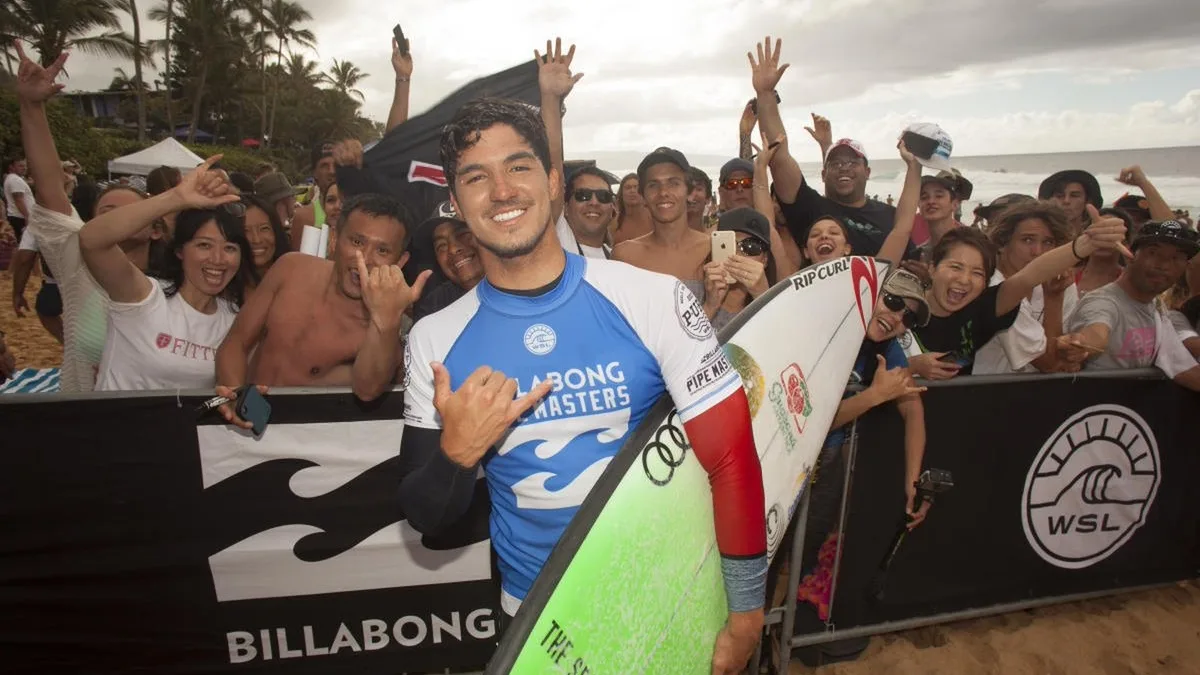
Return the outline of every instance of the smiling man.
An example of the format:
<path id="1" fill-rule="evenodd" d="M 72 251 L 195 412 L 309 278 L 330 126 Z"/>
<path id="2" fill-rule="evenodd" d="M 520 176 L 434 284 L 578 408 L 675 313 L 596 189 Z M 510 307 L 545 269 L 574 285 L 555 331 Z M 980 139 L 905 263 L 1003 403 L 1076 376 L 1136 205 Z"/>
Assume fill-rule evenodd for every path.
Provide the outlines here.
<path id="1" fill-rule="evenodd" d="M 413 308 L 413 322 L 448 306 L 474 287 L 483 276 L 483 272 L 478 253 L 478 246 L 466 223 L 460 219 L 449 201 L 440 204 L 436 214 L 417 228 L 410 248 L 413 260 L 435 260 L 443 280 L 422 295 Z"/>
<path id="2" fill-rule="evenodd" d="M 608 259 L 612 249 L 605 243 L 609 225 L 616 214 L 615 199 L 611 186 L 614 181 L 609 174 L 593 166 L 584 166 L 573 173 L 567 185 L 564 214 L 576 241 L 576 252 L 586 257 Z"/>
<path id="3" fill-rule="evenodd" d="M 296 253 L 285 254 L 272 267 L 240 312 L 216 356 L 218 395 L 226 396 L 243 384 L 286 386 L 349 385 L 362 400 L 374 399 L 402 375 L 400 335 L 401 316 L 418 296 L 430 274 L 427 270 L 409 287 L 399 270 L 409 256 L 405 251 L 409 218 L 402 204 L 388 196 L 368 194 L 352 198 L 344 204 L 330 260 Z M 230 410 L 223 409 L 226 419 L 233 421 Z"/>
<path id="4" fill-rule="evenodd" d="M 558 540 L 607 465 L 665 392 L 671 396 L 699 461 L 710 472 L 715 528 L 731 615 L 714 648 L 714 673 L 735 673 L 745 666 L 762 630 L 766 572 L 764 505 L 761 473 L 751 431 L 747 399 L 735 370 L 726 366 L 725 375 L 701 386 L 689 381 L 695 373 L 724 362 L 724 356 L 694 297 L 674 278 L 563 251 L 552 223 L 552 205 L 564 187 L 553 167 L 546 130 L 534 111 L 520 102 L 486 98 L 465 105 L 443 131 L 441 153 L 452 200 L 477 240 L 485 277 L 472 291 L 443 311 L 420 320 L 411 331 L 405 357 L 408 373 L 401 461 L 409 471 L 399 490 L 402 507 L 412 527 L 428 535 L 451 529 L 469 506 L 478 469 L 483 464 L 492 502 L 491 535 L 501 577 L 503 622 L 516 613 Z M 683 180 L 678 181 L 678 211 L 683 214 L 686 191 Z"/>

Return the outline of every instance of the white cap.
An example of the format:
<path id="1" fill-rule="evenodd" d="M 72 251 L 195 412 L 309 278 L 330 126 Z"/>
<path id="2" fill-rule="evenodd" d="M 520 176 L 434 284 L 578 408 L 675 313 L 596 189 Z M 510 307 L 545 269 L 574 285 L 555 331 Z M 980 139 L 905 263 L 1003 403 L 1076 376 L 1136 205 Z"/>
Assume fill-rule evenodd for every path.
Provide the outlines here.
<path id="1" fill-rule="evenodd" d="M 912 133 L 930 139 L 936 143 L 936 147 L 929 159 L 917 157 L 918 161 L 925 167 L 941 171 L 947 171 L 951 170 L 950 158 L 953 146 L 950 136 L 941 128 L 937 125 L 932 123 L 917 123 L 909 126 L 905 129 L 905 133 Z"/>

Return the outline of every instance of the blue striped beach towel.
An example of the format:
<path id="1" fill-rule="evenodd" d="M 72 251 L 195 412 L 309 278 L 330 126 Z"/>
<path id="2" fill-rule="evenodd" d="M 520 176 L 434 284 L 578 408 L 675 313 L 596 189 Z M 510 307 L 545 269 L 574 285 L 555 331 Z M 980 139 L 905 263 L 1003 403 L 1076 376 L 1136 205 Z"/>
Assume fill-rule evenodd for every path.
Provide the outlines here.
<path id="1" fill-rule="evenodd" d="M 37 393 L 58 393 L 60 385 L 60 368 L 35 369 L 27 368 L 17 370 L 12 378 L 0 385 L 0 394 L 22 393 L 26 394 Z"/>

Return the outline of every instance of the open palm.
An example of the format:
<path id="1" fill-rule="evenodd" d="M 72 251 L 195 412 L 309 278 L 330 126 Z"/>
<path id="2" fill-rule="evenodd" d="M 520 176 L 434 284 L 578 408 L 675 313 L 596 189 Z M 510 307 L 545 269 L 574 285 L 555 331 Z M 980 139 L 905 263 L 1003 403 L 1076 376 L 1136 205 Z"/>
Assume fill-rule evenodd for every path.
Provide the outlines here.
<path id="1" fill-rule="evenodd" d="M 55 82 L 61 71 L 69 55 L 65 51 L 48 67 L 44 67 L 28 58 L 24 51 L 20 41 L 15 41 L 15 46 L 18 53 L 20 62 L 17 75 L 17 93 L 21 100 L 31 102 L 44 102 L 62 90 L 66 86 Z"/>
<path id="2" fill-rule="evenodd" d="M 534 53 L 538 67 L 538 78 L 540 91 L 563 99 L 572 91 L 574 85 L 583 77 L 582 73 L 572 74 L 570 67 L 575 53 L 575 46 L 571 45 L 567 53 L 563 55 L 561 38 L 556 38 L 553 45 L 548 39 L 544 58 L 536 49 Z"/>
<path id="3" fill-rule="evenodd" d="M 772 50 L 771 37 L 767 36 L 762 44 L 756 44 L 757 58 L 748 51 L 747 55 L 752 71 L 752 84 L 756 93 L 761 94 L 773 92 L 776 88 L 782 76 L 790 64 L 779 65 L 781 49 L 781 40 L 777 38 Z"/>

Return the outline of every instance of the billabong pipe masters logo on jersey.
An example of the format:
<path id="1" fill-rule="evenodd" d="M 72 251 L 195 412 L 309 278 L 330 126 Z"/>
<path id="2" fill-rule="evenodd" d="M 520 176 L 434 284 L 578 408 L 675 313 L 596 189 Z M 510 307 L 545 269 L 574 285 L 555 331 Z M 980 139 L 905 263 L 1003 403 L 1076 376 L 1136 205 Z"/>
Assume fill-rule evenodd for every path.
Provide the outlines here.
<path id="1" fill-rule="evenodd" d="M 678 280 L 675 286 L 675 306 L 677 317 L 684 331 L 692 338 L 698 340 L 705 340 L 713 335 L 713 328 L 707 316 L 704 312 L 701 304 L 686 286 Z"/>
<path id="2" fill-rule="evenodd" d="M 1155 497 L 1160 478 L 1160 461 L 1156 440 L 1151 428 L 1136 412 L 1119 405 L 1097 405 L 1082 410 L 1064 422 L 1043 445 L 1028 474 L 1022 500 L 1022 524 L 1031 547 L 1048 563 L 1065 569 L 1082 569 L 1104 560 L 1122 547 L 1145 521 Z"/>
<path id="3" fill-rule="evenodd" d="M 527 350 L 531 353 L 538 356 L 543 356 L 550 353 L 555 348 L 557 341 L 557 337 L 555 331 L 548 325 L 539 323 L 531 326 L 524 332 L 524 343 Z"/>

